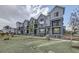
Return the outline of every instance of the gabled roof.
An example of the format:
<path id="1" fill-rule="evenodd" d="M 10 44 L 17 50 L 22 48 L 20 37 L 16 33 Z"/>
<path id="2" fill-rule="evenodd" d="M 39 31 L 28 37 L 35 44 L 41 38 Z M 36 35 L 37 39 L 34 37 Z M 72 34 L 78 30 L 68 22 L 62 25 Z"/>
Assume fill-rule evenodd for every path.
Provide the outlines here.
<path id="1" fill-rule="evenodd" d="M 22 23 L 20 22 L 15 22 L 20 24 Z"/>
<path id="2" fill-rule="evenodd" d="M 30 21 L 25 19 L 23 23 L 25 22 L 29 22 Z"/>
<path id="3" fill-rule="evenodd" d="M 31 17 L 30 20 L 35 18 Z"/>
<path id="4" fill-rule="evenodd" d="M 48 14 L 51 14 L 49 13 L 53 12 L 54 9 L 58 7 L 59 8 L 61 8 L 65 10 L 65 7 L 56 5 Z M 63 12 L 64 14 L 64 11 Z"/>
<path id="5" fill-rule="evenodd" d="M 41 14 L 40 14 L 38 18 L 38 19 L 42 16 L 47 17 L 45 15 Z"/>
<path id="6" fill-rule="evenodd" d="M 53 9 L 57 7 L 61 8 L 65 8 L 64 7 L 59 5 L 60 6 L 56 5 Z"/>
<path id="7" fill-rule="evenodd" d="M 36 20 L 36 19 L 32 17 L 31 16 L 30 21 L 35 20 Z"/>

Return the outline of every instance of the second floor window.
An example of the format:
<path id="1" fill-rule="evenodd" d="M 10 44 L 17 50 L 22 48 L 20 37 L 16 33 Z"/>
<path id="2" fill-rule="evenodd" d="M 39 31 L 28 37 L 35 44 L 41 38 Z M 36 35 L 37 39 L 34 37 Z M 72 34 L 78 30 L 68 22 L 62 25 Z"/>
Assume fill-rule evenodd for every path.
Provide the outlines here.
<path id="1" fill-rule="evenodd" d="M 55 17 L 59 16 L 59 12 L 57 12 L 55 13 L 54 14 Z"/>
<path id="2" fill-rule="evenodd" d="M 29 26 L 27 26 L 27 29 L 29 29 Z"/>
<path id="3" fill-rule="evenodd" d="M 59 26 L 60 25 L 60 21 L 56 20 L 57 21 L 52 21 L 52 26 Z"/>
<path id="4" fill-rule="evenodd" d="M 59 21 L 56 21 L 55 24 L 55 26 L 59 26 Z"/>
<path id="5" fill-rule="evenodd" d="M 37 28 L 37 24 L 34 24 L 34 28 Z"/>
<path id="6" fill-rule="evenodd" d="M 40 22 L 40 24 L 44 24 L 44 19 L 41 19 Z"/>

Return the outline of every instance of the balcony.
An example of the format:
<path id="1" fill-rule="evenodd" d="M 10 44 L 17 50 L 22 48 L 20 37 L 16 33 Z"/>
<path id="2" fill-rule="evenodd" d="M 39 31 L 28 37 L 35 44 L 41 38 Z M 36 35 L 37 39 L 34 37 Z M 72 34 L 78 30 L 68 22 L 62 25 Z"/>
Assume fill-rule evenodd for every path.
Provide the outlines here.
<path id="1" fill-rule="evenodd" d="M 52 27 L 61 27 L 61 22 L 58 20 L 54 21 L 52 21 Z"/>

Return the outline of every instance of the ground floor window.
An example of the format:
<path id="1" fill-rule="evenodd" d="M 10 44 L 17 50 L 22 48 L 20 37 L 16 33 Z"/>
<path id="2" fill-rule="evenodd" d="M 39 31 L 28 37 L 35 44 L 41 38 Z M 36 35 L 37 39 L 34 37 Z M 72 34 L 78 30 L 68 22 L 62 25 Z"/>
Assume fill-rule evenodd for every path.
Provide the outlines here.
<path id="1" fill-rule="evenodd" d="M 43 33 L 45 32 L 45 29 L 40 29 L 40 32 Z"/>
<path id="2" fill-rule="evenodd" d="M 55 28 L 52 28 L 52 34 L 60 34 L 61 30 L 60 32 L 61 28 L 57 28 L 59 27 Z"/>

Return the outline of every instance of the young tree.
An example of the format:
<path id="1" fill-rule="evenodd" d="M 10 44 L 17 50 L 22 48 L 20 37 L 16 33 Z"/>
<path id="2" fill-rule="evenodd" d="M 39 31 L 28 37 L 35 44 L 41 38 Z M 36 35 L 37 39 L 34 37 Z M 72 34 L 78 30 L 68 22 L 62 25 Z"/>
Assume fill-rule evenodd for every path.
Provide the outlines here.
<path id="1" fill-rule="evenodd" d="M 69 26 L 71 27 L 71 47 L 72 45 L 72 39 L 74 38 L 72 38 L 75 33 L 77 33 L 77 30 L 79 30 L 79 10 L 78 9 L 74 9 L 76 10 L 72 12 L 70 18 Z"/>
<path id="2" fill-rule="evenodd" d="M 77 13 L 78 12 L 74 12 L 72 14 L 71 12 L 70 21 L 69 27 L 70 26 L 72 31 L 72 35 L 77 32 L 75 31 L 79 29 L 79 17 Z"/>

